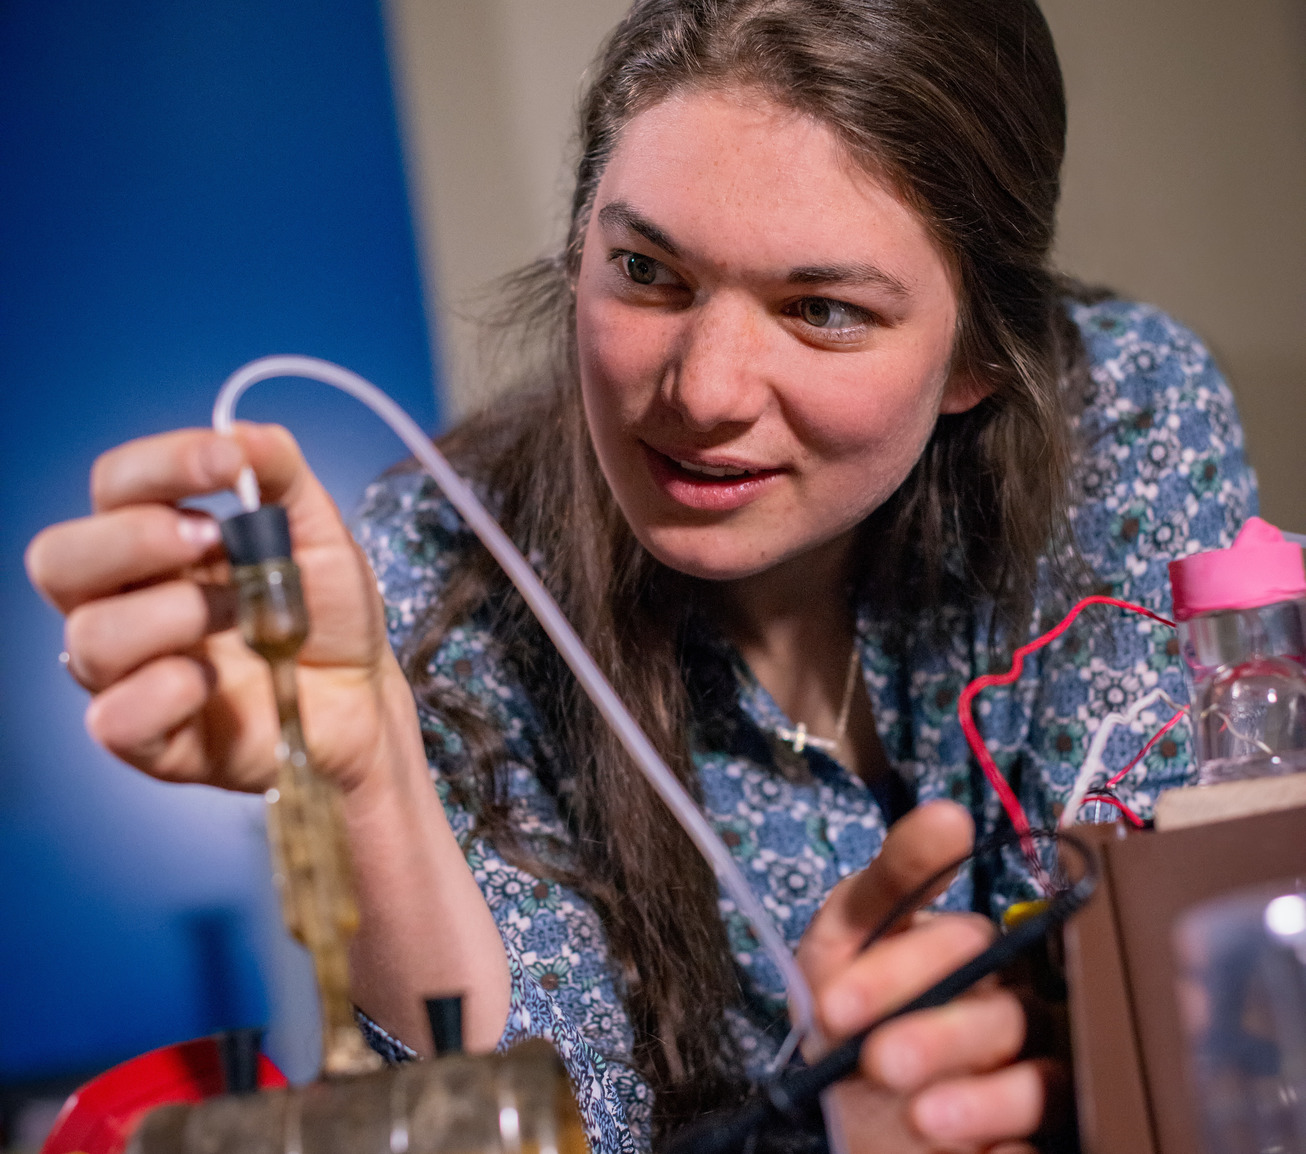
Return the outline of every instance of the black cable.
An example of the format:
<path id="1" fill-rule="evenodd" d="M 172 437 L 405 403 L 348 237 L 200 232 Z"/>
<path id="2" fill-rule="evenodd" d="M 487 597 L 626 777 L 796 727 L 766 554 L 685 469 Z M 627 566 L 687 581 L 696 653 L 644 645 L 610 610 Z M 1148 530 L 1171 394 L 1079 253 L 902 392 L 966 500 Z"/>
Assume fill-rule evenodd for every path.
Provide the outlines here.
<path id="1" fill-rule="evenodd" d="M 1098 884 L 1098 870 L 1092 851 L 1078 838 L 1058 831 L 1036 830 L 1024 836 L 1010 833 L 984 840 L 968 854 L 938 871 L 899 903 L 868 938 L 865 949 L 912 911 L 941 880 L 971 859 L 1029 838 L 1065 843 L 1082 859 L 1083 873 L 1080 879 L 1054 894 L 1045 908 L 1021 921 L 974 958 L 957 968 L 917 997 L 886 1014 L 838 1046 L 810 1067 L 801 1067 L 781 1073 L 735 1110 L 701 1119 L 674 1134 L 667 1145 L 667 1154 L 729 1154 L 754 1144 L 764 1123 L 800 1125 L 822 1091 L 856 1070 L 862 1045 L 870 1034 L 884 1024 L 912 1012 L 944 1005 L 985 977 L 1000 970 L 1084 905 Z"/>

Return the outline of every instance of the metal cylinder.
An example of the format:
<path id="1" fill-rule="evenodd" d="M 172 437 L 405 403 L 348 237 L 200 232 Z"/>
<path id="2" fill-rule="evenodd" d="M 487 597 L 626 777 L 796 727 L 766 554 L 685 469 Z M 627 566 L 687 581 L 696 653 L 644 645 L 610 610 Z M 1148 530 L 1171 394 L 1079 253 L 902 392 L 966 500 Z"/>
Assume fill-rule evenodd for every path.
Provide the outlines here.
<path id="1" fill-rule="evenodd" d="M 210 1099 L 197 1104 L 165 1106 L 150 1113 L 130 1140 L 125 1154 L 586 1154 L 588 1147 L 566 1073 L 555 1051 L 545 1042 L 532 1039 L 501 1055 L 469 1056 L 460 1054 L 297 1088 Z"/>

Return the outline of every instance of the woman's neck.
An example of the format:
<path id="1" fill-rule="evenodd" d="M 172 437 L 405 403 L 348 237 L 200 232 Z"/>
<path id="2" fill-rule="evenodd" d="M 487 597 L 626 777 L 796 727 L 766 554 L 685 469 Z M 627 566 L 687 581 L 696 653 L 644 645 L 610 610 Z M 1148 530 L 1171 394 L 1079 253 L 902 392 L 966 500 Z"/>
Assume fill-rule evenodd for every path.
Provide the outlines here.
<path id="1" fill-rule="evenodd" d="M 720 586 L 725 631 L 755 676 L 795 726 L 801 723 L 812 737 L 840 739 L 833 755 L 866 778 L 882 772 L 885 762 L 859 666 L 848 678 L 856 641 L 851 589 L 852 537 L 851 533 L 758 575 Z M 850 685 L 852 693 L 845 724 L 840 734 L 840 717 Z"/>
<path id="2" fill-rule="evenodd" d="M 756 575 L 720 585 L 724 620 L 729 637 L 746 657 L 755 656 L 766 662 L 782 661 L 796 667 L 810 665 L 812 656 L 826 648 L 840 652 L 839 665 L 845 664 L 853 633 L 853 618 L 850 594 L 851 542 L 846 535 Z"/>

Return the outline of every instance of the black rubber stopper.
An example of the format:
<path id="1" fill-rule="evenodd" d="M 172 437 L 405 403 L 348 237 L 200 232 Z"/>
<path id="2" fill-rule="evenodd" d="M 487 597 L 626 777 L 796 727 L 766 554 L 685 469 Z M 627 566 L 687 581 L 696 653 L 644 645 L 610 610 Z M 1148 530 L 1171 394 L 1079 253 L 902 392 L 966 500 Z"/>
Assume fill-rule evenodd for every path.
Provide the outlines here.
<path id="1" fill-rule="evenodd" d="M 435 1054 L 439 1056 L 461 1053 L 463 1049 L 462 1014 L 462 994 L 425 998 L 425 1006 L 430 1026 Z"/>
<path id="2" fill-rule="evenodd" d="M 221 1032 L 215 1039 L 218 1048 L 226 1090 L 230 1094 L 245 1094 L 255 1092 L 258 1087 L 258 1063 L 264 1031 L 261 1027 L 248 1027 Z"/>
<path id="3" fill-rule="evenodd" d="M 287 515 L 284 507 L 277 504 L 267 504 L 252 512 L 242 513 L 220 522 L 220 528 L 229 559 L 233 566 L 254 565 L 265 561 L 291 557 L 291 544 Z"/>

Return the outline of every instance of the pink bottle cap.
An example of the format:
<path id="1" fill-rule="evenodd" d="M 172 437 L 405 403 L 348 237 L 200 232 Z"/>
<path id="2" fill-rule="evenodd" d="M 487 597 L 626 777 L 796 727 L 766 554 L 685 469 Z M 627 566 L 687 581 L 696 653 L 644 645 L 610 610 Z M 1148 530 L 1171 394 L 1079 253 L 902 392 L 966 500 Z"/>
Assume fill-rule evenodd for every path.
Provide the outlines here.
<path id="1" fill-rule="evenodd" d="M 1284 540 L 1280 530 L 1258 517 L 1252 517 L 1245 524 L 1230 548 L 1199 553 L 1169 563 L 1175 619 L 1182 622 L 1198 614 L 1224 610 L 1253 608 L 1306 596 L 1306 570 L 1301 547 Z"/>

